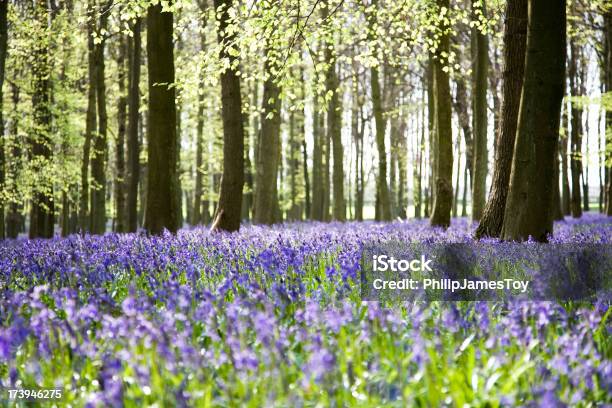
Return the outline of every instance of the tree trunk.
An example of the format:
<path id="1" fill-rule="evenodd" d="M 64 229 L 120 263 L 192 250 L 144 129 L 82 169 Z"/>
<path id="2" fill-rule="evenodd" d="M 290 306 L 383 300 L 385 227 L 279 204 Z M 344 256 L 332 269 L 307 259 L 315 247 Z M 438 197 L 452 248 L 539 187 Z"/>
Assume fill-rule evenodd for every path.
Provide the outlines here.
<path id="1" fill-rule="evenodd" d="M 36 0 L 34 7 L 34 20 L 37 27 L 36 33 L 37 37 L 34 42 L 35 47 L 32 51 L 34 58 L 31 66 L 33 77 L 33 88 L 32 99 L 34 130 L 31 135 L 32 158 L 36 165 L 34 170 L 39 174 L 44 170 L 44 166 L 51 162 L 53 153 L 51 136 L 50 85 L 51 63 L 50 65 L 48 26 L 50 22 L 46 0 Z M 30 238 L 52 238 L 54 231 L 54 215 L 55 209 L 54 205 L 53 184 L 39 185 L 33 195 L 30 216 L 30 227 L 29 234 Z"/>
<path id="2" fill-rule="evenodd" d="M 310 217 L 311 207 L 311 196 L 310 181 L 308 167 L 308 152 L 306 138 L 305 121 L 306 123 L 306 110 L 305 106 L 306 100 L 306 93 L 303 67 L 300 71 L 300 78 L 302 83 L 301 90 L 301 94 L 304 105 L 301 112 L 301 119 L 299 133 L 300 131 L 302 154 L 302 160 L 304 184 L 305 196 L 305 218 Z"/>
<path id="3" fill-rule="evenodd" d="M 79 223 L 81 231 L 85 232 L 90 230 L 90 217 L 89 198 L 90 192 L 89 177 L 91 154 L 91 143 L 95 136 L 97 124 L 96 105 L 96 75 L 97 75 L 94 37 L 96 29 L 95 8 L 95 1 L 89 0 L 87 10 L 87 36 L 88 58 L 88 101 L 87 105 L 85 137 L 83 147 L 83 157 L 81 167 L 81 190 L 79 208 Z"/>
<path id="4" fill-rule="evenodd" d="M 162 12 L 162 5 L 156 5 L 148 7 L 147 14 L 147 53 L 149 105 L 147 125 L 148 164 L 146 207 L 144 224 L 146 230 L 152 234 L 160 234 L 166 229 L 174 233 L 179 227 L 179 212 L 177 196 L 178 183 L 177 164 L 178 159 L 175 93 L 175 88 L 170 86 L 174 83 L 173 12 Z"/>
<path id="5" fill-rule="evenodd" d="M 363 167 L 362 163 L 363 157 L 363 134 L 360 130 L 360 125 L 363 130 L 364 122 L 361 114 L 363 108 L 362 99 L 359 95 L 359 84 L 357 75 L 357 67 L 353 64 L 351 101 L 352 105 L 351 110 L 351 131 L 355 146 L 355 177 L 354 181 L 355 187 L 355 194 L 354 199 L 355 205 L 354 216 L 357 221 L 363 221 Z"/>
<path id="6" fill-rule="evenodd" d="M 326 78 L 326 84 L 327 92 L 332 94 L 328 107 L 327 116 L 327 129 L 329 134 L 328 139 L 332 141 L 333 147 L 333 220 L 346 221 L 346 207 L 344 195 L 344 170 L 343 166 L 344 154 L 341 135 L 342 125 L 342 96 L 336 69 L 336 63 L 335 58 L 332 53 L 332 44 L 328 43 L 325 49 L 325 58 L 328 68 Z"/>
<path id="7" fill-rule="evenodd" d="M 200 78 L 199 86 L 197 119 L 196 132 L 196 161 L 194 195 L 193 213 L 192 222 L 195 226 L 202 222 L 202 205 L 203 183 L 204 174 L 203 163 L 204 140 L 203 139 L 204 115 L 204 96 L 203 91 L 204 83 L 202 78 Z"/>
<path id="8" fill-rule="evenodd" d="M 325 125 L 325 116 L 320 114 L 319 118 L 320 122 L 319 127 L 321 130 L 323 141 L 323 163 L 324 161 L 323 170 L 323 220 L 327 222 L 331 221 L 330 203 L 331 185 L 331 174 L 330 170 L 331 162 L 331 141 L 329 137 L 329 133 Z"/>
<path id="9" fill-rule="evenodd" d="M 128 46 L 128 61 L 129 67 L 128 90 L 128 102 L 129 106 L 127 134 L 128 168 L 127 200 L 126 204 L 127 232 L 136 232 L 138 225 L 138 189 L 140 174 L 140 146 L 138 133 L 139 127 L 139 114 L 140 96 L 139 91 L 140 75 L 141 53 L 141 19 L 137 17 L 132 26 L 132 39 L 129 39 Z"/>
<path id="10" fill-rule="evenodd" d="M 204 83 L 204 78 L 200 77 L 198 85 L 198 97 L 196 135 L 196 150 L 195 177 L 193 209 L 191 220 L 191 225 L 198 225 L 202 223 L 202 201 L 204 172 L 203 165 L 204 143 L 204 112 L 205 106 Z M 202 16 L 201 20 L 200 35 L 200 50 L 203 54 L 206 49 L 206 39 L 205 32 L 207 24 L 207 14 L 208 1 L 198 1 L 200 10 Z"/>
<path id="11" fill-rule="evenodd" d="M 582 108 L 576 103 L 571 102 L 571 123 L 570 146 L 571 153 L 570 158 L 571 180 L 571 213 L 574 218 L 578 218 L 582 216 L 581 186 L 580 178 L 582 173 L 582 155 L 581 151 L 582 145 Z M 581 57 L 579 48 L 572 37 L 570 40 L 570 49 L 571 55 L 569 63 L 568 72 L 571 96 L 579 96 L 579 89 L 580 71 L 583 67 L 579 67 Z"/>
<path id="12" fill-rule="evenodd" d="M 462 208 L 461 217 L 467 217 L 467 199 L 469 187 L 468 176 L 468 169 L 467 164 L 464 168 L 463 177 L 463 181 L 462 202 Z"/>
<path id="13" fill-rule="evenodd" d="M 427 83 L 428 107 L 428 127 L 429 149 L 429 175 L 426 190 L 425 218 L 430 216 L 430 210 L 429 208 L 433 201 L 435 192 L 434 184 L 436 179 L 437 163 L 436 164 L 437 157 L 436 150 L 437 152 L 436 108 L 434 74 L 434 56 L 430 52 L 426 67 Z"/>
<path id="14" fill-rule="evenodd" d="M 377 219 L 384 221 L 389 221 L 392 217 L 389 187 L 387 179 L 387 154 L 385 142 L 385 125 L 384 112 L 380 86 L 379 73 L 377 66 L 373 66 L 370 70 L 371 89 L 373 110 L 375 122 L 376 142 L 378 154 L 378 170 L 376 187 L 376 191 L 378 199 L 379 216 Z M 376 16 L 378 4 L 378 0 L 372 0 L 371 9 L 367 16 L 368 26 L 368 35 L 371 41 L 375 39 Z M 377 50 L 372 54 L 377 55 Z"/>
<path id="15" fill-rule="evenodd" d="M 453 158 L 451 113 L 451 99 L 448 73 L 443 69 L 448 63 L 445 56 L 449 54 L 449 45 L 448 22 L 443 19 L 437 28 L 440 32 L 440 37 L 434 61 L 434 85 L 436 106 L 435 110 L 436 126 L 436 168 L 435 191 L 432 215 L 430 221 L 432 226 L 448 227 L 450 223 L 453 194 L 452 180 Z M 449 8 L 449 0 L 436 0 L 437 8 Z"/>
<path id="16" fill-rule="evenodd" d="M 400 117 L 400 122 L 398 132 L 398 140 L 399 148 L 397 154 L 398 176 L 398 191 L 397 198 L 398 216 L 402 219 L 407 219 L 407 209 L 408 205 L 407 192 L 407 152 L 406 117 Z"/>
<path id="17" fill-rule="evenodd" d="M 474 166 L 472 182 L 472 219 L 476 221 L 480 220 L 485 205 L 486 195 L 486 179 L 488 171 L 487 130 L 487 87 L 488 83 L 487 78 L 489 61 L 488 52 L 488 37 L 477 28 L 473 26 L 472 30 L 473 42 L 476 48 L 473 53 L 475 59 L 474 63 L 473 78 L 474 87 L 473 92 L 473 118 L 474 140 Z M 472 1 L 472 9 L 475 16 L 481 15 L 486 18 L 485 0 Z"/>
<path id="18" fill-rule="evenodd" d="M 473 157 L 474 145 L 472 135 L 472 131 L 469 118 L 467 92 L 465 80 L 460 75 L 456 80 L 456 90 L 454 103 L 454 107 L 457 113 L 458 122 L 463 134 L 466 147 L 466 164 L 470 177 L 470 181 L 473 177 L 474 162 Z"/>
<path id="19" fill-rule="evenodd" d="M 219 25 L 218 40 L 223 46 L 220 57 L 229 59 L 231 65 L 221 75 L 223 138 L 223 173 L 220 190 L 219 201 L 211 230 L 237 231 L 240 226 L 240 219 L 244 179 L 244 131 L 243 127 L 240 79 L 236 71 L 236 56 L 230 55 L 228 47 L 234 41 L 235 35 L 227 32 L 230 16 L 229 9 L 233 0 L 214 0 Z"/>
<path id="20" fill-rule="evenodd" d="M 460 186 L 461 167 L 460 164 L 460 141 L 458 136 L 455 146 L 455 152 L 457 160 L 456 159 L 457 167 L 457 171 L 455 177 L 454 194 L 452 210 L 452 217 L 458 217 L 458 206 Z"/>
<path id="21" fill-rule="evenodd" d="M 569 183 L 568 164 L 568 145 L 569 129 L 568 122 L 567 107 L 562 109 L 562 129 L 565 129 L 564 133 L 561 137 L 559 150 L 561 163 L 561 182 L 562 190 L 561 207 L 563 215 L 571 215 L 571 196 Z"/>
<path id="22" fill-rule="evenodd" d="M 545 242 L 553 231 L 553 179 L 556 147 L 559 135 L 559 125 L 564 86 L 566 43 L 566 1 L 538 0 L 529 0 L 529 15 L 524 83 L 520 106 L 516 143 L 502 233 L 504 240 L 526 240 L 530 236 L 539 241 Z"/>
<path id="23" fill-rule="evenodd" d="M 500 237 L 503 223 L 511 171 L 523 81 L 527 34 L 527 0 L 509 0 L 506 7 L 506 17 L 504 33 L 504 65 L 503 72 L 501 116 L 493 171 L 492 184 L 488 200 L 483 212 L 480 223 L 476 231 L 476 238 L 487 237 Z"/>
<path id="24" fill-rule="evenodd" d="M 313 105 L 313 139 L 314 143 L 313 148 L 313 164 L 312 168 L 313 176 L 313 181 L 312 202 L 310 218 L 314 220 L 323 221 L 324 190 L 323 185 L 323 136 L 324 130 L 320 128 L 320 116 L 318 100 L 318 97 L 315 93 Z"/>
<path id="25" fill-rule="evenodd" d="M 607 93 L 612 92 L 612 10 L 608 10 L 604 16 L 604 20 L 606 49 L 607 53 L 604 57 L 606 61 L 606 71 L 605 80 L 606 86 L 605 88 Z M 607 178 L 605 199 L 605 212 L 608 216 L 612 216 L 612 152 L 608 149 L 606 149 L 606 176 Z M 606 145 L 608 146 L 612 144 L 612 110 L 607 110 L 605 115 L 606 141 Z"/>
<path id="26" fill-rule="evenodd" d="M 119 52 L 117 63 L 119 68 L 118 75 L 119 95 L 117 109 L 118 130 L 115 151 L 116 155 L 117 179 L 115 184 L 116 232 L 126 232 L 125 201 L 125 141 L 127 114 L 126 75 L 125 59 L 127 51 L 126 39 L 123 35 L 120 39 Z"/>
<path id="27" fill-rule="evenodd" d="M 94 234 L 104 234 L 106 225 L 106 165 L 108 157 L 107 136 L 107 121 L 105 71 L 105 48 L 106 36 L 105 32 L 107 27 L 109 11 L 113 1 L 108 1 L 104 7 L 99 10 L 100 16 L 97 36 L 100 42 L 94 46 L 94 59 L 96 71 L 96 96 L 98 120 L 98 130 L 93 139 L 93 149 L 91 163 L 91 174 L 92 178 L 91 199 L 90 230 Z"/>
<path id="28" fill-rule="evenodd" d="M 414 169 L 413 174 L 414 183 L 413 192 L 413 198 L 415 210 L 415 218 L 419 219 L 421 218 L 422 196 L 423 165 L 423 156 L 425 149 L 425 93 L 426 91 L 424 86 L 423 88 L 422 95 L 422 99 L 423 106 L 421 110 L 421 125 L 420 129 L 421 133 L 420 138 L 416 150 L 416 162 L 413 168 Z"/>
<path id="29" fill-rule="evenodd" d="M 22 142 L 18 139 L 19 121 L 18 108 L 20 97 L 20 88 L 12 81 L 11 86 L 12 117 L 10 129 L 10 133 L 15 139 L 12 146 L 8 169 L 11 179 L 11 195 L 17 198 L 18 192 L 18 174 L 21 168 L 22 154 Z M 13 200 L 10 205 L 9 212 L 6 221 L 7 226 L 6 235 L 9 238 L 16 238 L 21 231 L 21 227 L 23 223 L 22 204 Z"/>
<path id="30" fill-rule="evenodd" d="M 5 76 L 5 65 L 7 53 L 8 39 L 8 20 L 7 16 L 8 8 L 8 1 L 2 1 L 0 4 L 0 191 L 4 191 L 6 178 L 5 149 L 4 118 L 3 87 Z M 4 200 L 0 200 L 0 240 L 6 238 L 5 229 L 5 213 Z"/>
<path id="31" fill-rule="evenodd" d="M 264 67 L 267 77 L 264 83 L 262 106 L 260 139 L 258 145 L 256 174 L 254 220 L 255 224 L 273 224 L 275 219 L 274 203 L 278 202 L 277 188 L 276 187 L 278 175 L 281 114 L 280 88 L 274 74 L 277 68 L 273 62 L 273 49 L 268 49 Z"/>

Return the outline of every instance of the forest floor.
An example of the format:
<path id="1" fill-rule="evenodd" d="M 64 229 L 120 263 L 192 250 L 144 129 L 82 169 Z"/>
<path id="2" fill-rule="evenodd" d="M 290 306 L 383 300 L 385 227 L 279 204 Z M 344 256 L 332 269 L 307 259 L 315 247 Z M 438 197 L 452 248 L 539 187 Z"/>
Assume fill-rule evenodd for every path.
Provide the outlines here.
<path id="1" fill-rule="evenodd" d="M 61 405 L 84 406 L 224 406 L 465 406 L 558 406 L 612 402 L 612 328 L 608 298 L 586 302 L 558 301 L 403 302 L 392 305 L 363 301 L 359 288 L 363 246 L 392 240 L 426 245 L 471 244 L 473 227 L 466 219 L 455 219 L 447 231 L 432 229 L 426 220 L 386 223 L 295 223 L 272 227 L 244 226 L 238 234 L 211 233 L 202 228 L 184 229 L 175 235 L 107 234 L 103 236 L 73 236 L 48 240 L 21 240 L 0 242 L 0 388 L 62 388 Z M 557 222 L 550 245 L 597 245 L 607 249 L 612 242 L 612 218 L 587 213 L 582 219 Z M 487 242 L 503 256 L 503 245 L 492 240 Z"/>

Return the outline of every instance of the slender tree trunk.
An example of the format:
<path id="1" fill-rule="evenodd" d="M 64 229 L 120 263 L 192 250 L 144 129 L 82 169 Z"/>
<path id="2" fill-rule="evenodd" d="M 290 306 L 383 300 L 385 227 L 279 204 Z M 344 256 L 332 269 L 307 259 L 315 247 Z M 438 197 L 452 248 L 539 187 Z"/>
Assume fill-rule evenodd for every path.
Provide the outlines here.
<path id="1" fill-rule="evenodd" d="M 390 137 L 390 144 L 389 153 L 390 163 L 389 170 L 389 195 L 391 206 L 391 214 L 393 219 L 398 215 L 398 200 L 397 193 L 398 189 L 397 185 L 398 173 L 398 148 L 399 150 L 398 141 L 399 143 L 398 134 L 398 125 L 396 117 L 389 117 Z"/>
<path id="2" fill-rule="evenodd" d="M 323 147 L 322 145 L 323 139 L 322 135 L 324 131 L 320 128 L 318 96 L 315 93 L 313 107 L 313 139 L 314 143 L 313 150 L 313 164 L 312 168 L 313 174 L 313 187 L 312 204 L 310 217 L 314 220 L 321 221 L 323 220 L 324 191 L 323 184 Z"/>
<path id="3" fill-rule="evenodd" d="M 462 208 L 461 217 L 467 217 L 467 199 L 469 187 L 468 176 L 468 169 L 467 164 L 464 168 L 463 177 L 463 182 L 462 203 Z"/>
<path id="4" fill-rule="evenodd" d="M 93 149 L 91 163 L 91 174 L 92 178 L 91 201 L 90 229 L 93 234 L 104 234 L 106 225 L 106 165 L 108 157 L 107 134 L 107 121 L 105 71 L 105 48 L 106 36 L 105 32 L 107 27 L 109 11 L 113 1 L 108 1 L 103 8 L 99 9 L 100 16 L 97 36 L 101 41 L 94 46 L 94 57 L 96 72 L 96 96 L 98 120 L 98 130 L 93 139 Z"/>
<path id="5" fill-rule="evenodd" d="M 568 143 L 569 131 L 567 111 L 567 107 L 564 107 L 562 115 L 562 127 L 565 131 L 560 140 L 560 146 L 561 174 L 562 197 L 561 206 L 563 216 L 571 214 L 571 199 L 568 169 Z"/>
<path id="6" fill-rule="evenodd" d="M 436 96 L 434 76 L 435 67 L 433 54 L 429 52 L 429 56 L 427 64 L 427 82 L 428 104 L 428 127 L 429 149 L 429 174 L 426 192 L 425 218 L 430 216 L 430 205 L 432 205 L 435 197 L 435 183 L 437 167 L 437 153 L 436 104 Z"/>
<path id="7" fill-rule="evenodd" d="M 11 193 L 15 198 L 18 194 L 18 175 L 21 169 L 22 153 L 22 142 L 18 139 L 19 121 L 19 113 L 18 108 L 20 97 L 20 88 L 13 82 L 11 82 L 12 120 L 11 120 L 10 133 L 15 140 L 12 144 L 11 154 L 8 168 L 11 180 Z M 21 231 L 22 219 L 22 204 L 13 200 L 10 205 L 10 209 L 6 221 L 7 226 L 6 235 L 9 238 L 16 238 Z"/>
<path id="8" fill-rule="evenodd" d="M 34 20 L 37 26 L 35 43 L 35 47 L 32 51 L 34 58 L 31 66 L 33 77 L 33 88 L 32 99 L 34 130 L 31 135 L 31 141 L 32 157 L 37 163 L 35 171 L 42 172 L 44 168 L 37 168 L 41 165 L 44 166 L 50 162 L 53 154 L 51 134 L 50 90 L 51 86 L 50 81 L 51 66 L 49 51 L 49 14 L 46 0 L 36 0 L 34 6 Z M 30 238 L 52 238 L 54 231 L 54 215 L 55 211 L 53 189 L 52 185 L 39 185 L 33 196 L 30 215 L 30 227 L 29 234 Z"/>
<path id="9" fill-rule="evenodd" d="M 360 130 L 360 124 L 363 129 L 364 122 L 361 117 L 362 109 L 362 99 L 359 95 L 359 84 L 357 75 L 357 67 L 353 65 L 351 98 L 352 102 L 351 113 L 351 131 L 355 146 L 355 177 L 354 181 L 355 187 L 355 195 L 354 199 L 355 205 L 354 216 L 357 221 L 363 221 L 363 201 L 362 186 L 363 168 L 362 164 L 363 156 L 363 134 Z"/>
<path id="10" fill-rule="evenodd" d="M 219 26 L 218 37 L 219 43 L 224 44 L 221 53 L 221 58 L 229 58 L 231 67 L 226 69 L 221 75 L 223 136 L 224 141 L 223 148 L 223 172 L 220 190 L 219 200 L 212 228 L 214 230 L 235 231 L 239 230 L 244 178 L 244 131 L 243 127 L 240 79 L 236 71 L 236 56 L 231 55 L 228 49 L 229 45 L 234 41 L 235 34 L 226 32 L 231 19 L 229 9 L 233 0 L 214 0 Z M 257 211 L 258 204 L 254 210 Z"/>
<path id="11" fill-rule="evenodd" d="M 382 100 L 378 68 L 374 65 L 370 70 L 372 101 L 375 122 L 376 140 L 378 155 L 378 170 L 376 188 L 378 200 L 379 214 L 380 221 L 389 221 L 392 217 L 389 187 L 387 179 L 387 152 L 385 142 L 385 124 L 383 104 Z M 378 4 L 378 0 L 372 0 L 371 5 L 372 11 L 367 15 L 369 36 L 372 41 L 375 35 L 376 17 Z"/>
<path id="12" fill-rule="evenodd" d="M 606 92 L 612 92 L 612 10 L 608 10 L 604 16 L 604 26 L 606 49 L 606 54 L 604 57 L 606 61 L 606 74 L 605 76 Z M 605 161 L 606 165 L 606 171 L 605 171 L 607 179 L 606 183 L 605 206 L 605 212 L 608 216 L 612 216 L 612 152 L 608 149 L 606 149 Z M 612 111 L 608 109 L 605 116 L 606 142 L 606 146 L 612 145 Z"/>
<path id="13" fill-rule="evenodd" d="M 422 196 L 423 165 L 423 156 L 425 149 L 425 93 L 426 91 L 424 86 L 422 94 L 422 102 L 423 106 L 421 110 L 421 125 L 420 129 L 421 133 L 416 152 L 416 163 L 414 166 L 414 174 L 413 172 L 414 184 L 413 197 L 415 209 L 415 218 L 419 219 L 421 218 Z"/>
<path id="14" fill-rule="evenodd" d="M 486 179 L 488 171 L 487 128 L 487 87 L 488 83 L 487 78 L 489 61 L 488 52 L 488 39 L 487 35 L 482 33 L 477 27 L 471 28 L 476 48 L 474 55 L 475 59 L 474 64 L 473 116 L 474 142 L 474 166 L 472 182 L 473 186 L 472 191 L 472 219 L 476 221 L 480 220 L 485 205 L 486 195 Z M 481 15 L 486 17 L 485 0 L 472 0 L 472 8 L 475 16 Z"/>
<path id="15" fill-rule="evenodd" d="M 125 140 L 127 116 L 126 74 L 125 62 L 127 51 L 127 46 L 126 39 L 122 36 L 120 40 L 119 50 L 119 54 L 117 62 L 119 68 L 118 75 L 119 95 L 117 109 L 117 113 L 118 129 L 115 150 L 116 155 L 117 177 L 115 185 L 116 227 L 116 231 L 121 232 L 126 232 L 126 220 L 125 211 L 126 207 L 125 200 L 126 196 L 125 185 Z"/>
<path id="16" fill-rule="evenodd" d="M 3 92 L 2 90 L 5 78 L 5 65 L 7 53 L 8 41 L 8 20 L 7 16 L 8 10 L 8 1 L 0 1 L 0 192 L 5 189 L 6 174 L 5 151 L 4 113 Z M 4 200 L 0 200 L 0 239 L 4 239 L 6 237 L 5 230 L 5 213 Z"/>
<path id="17" fill-rule="evenodd" d="M 461 169 L 460 162 L 460 141 L 458 137 L 455 146 L 455 154 L 457 158 L 456 162 L 457 164 L 457 170 L 455 178 L 454 194 L 452 212 L 453 217 L 458 217 L 458 207 L 460 184 Z"/>
<path id="18" fill-rule="evenodd" d="M 398 134 L 398 138 L 399 150 L 397 155 L 398 175 L 398 193 L 397 197 L 398 209 L 398 216 L 402 219 L 407 219 L 407 209 L 408 205 L 407 192 L 407 152 L 406 119 L 401 116 Z"/>
<path id="19" fill-rule="evenodd" d="M 470 181 L 473 177 L 473 172 L 474 164 L 473 155 L 474 145 L 472 135 L 472 130 L 470 124 L 468 109 L 466 84 L 464 79 L 459 76 L 456 80 L 456 91 L 454 103 L 454 106 L 457 113 L 458 121 L 460 127 L 462 131 L 466 148 L 466 166 L 470 175 Z"/>
<path id="20" fill-rule="evenodd" d="M 309 218 L 311 211 L 311 191 L 308 167 L 308 152 L 306 138 L 306 131 L 305 127 L 306 117 L 306 110 L 305 106 L 306 100 L 306 93 L 303 67 L 300 70 L 300 76 L 302 84 L 301 89 L 301 94 L 304 105 L 301 112 L 300 132 L 302 152 L 302 159 L 305 195 L 305 218 Z"/>
<path id="21" fill-rule="evenodd" d="M 201 77 L 199 85 L 198 107 L 196 131 L 196 170 L 194 192 L 193 217 L 192 222 L 195 225 L 202 223 L 202 205 L 203 183 L 204 174 L 203 163 L 203 158 L 204 142 L 203 138 L 204 116 L 204 107 L 203 80 Z"/>
<path id="22" fill-rule="evenodd" d="M 179 227 L 179 212 L 177 196 L 178 181 L 177 166 L 177 137 L 175 93 L 175 88 L 168 85 L 174 84 L 173 13 L 169 12 L 162 12 L 162 5 L 156 5 L 148 7 L 147 14 L 147 49 L 149 105 L 147 125 L 148 163 L 146 207 L 144 224 L 146 230 L 152 234 L 160 234 L 166 229 L 174 233 Z"/>
<path id="23" fill-rule="evenodd" d="M 436 132 L 437 137 L 436 148 L 436 168 L 435 191 L 432 215 L 430 221 L 432 226 L 448 227 L 450 222 L 453 195 L 452 180 L 453 158 L 451 115 L 451 99 L 448 73 L 444 68 L 448 63 L 445 57 L 449 52 L 448 21 L 442 20 L 439 27 L 440 37 L 434 61 L 434 75 L 436 110 Z M 436 0 L 437 8 L 449 8 L 449 0 Z"/>
<path id="24" fill-rule="evenodd" d="M 325 125 L 325 116 L 320 114 L 319 118 L 320 122 L 319 126 L 321 130 L 323 139 L 323 160 L 324 164 L 323 169 L 323 220 L 327 222 L 331 221 L 330 203 L 331 187 L 331 173 L 330 169 L 331 163 L 331 141 L 329 137 L 329 133 Z"/>
<path id="25" fill-rule="evenodd" d="M 525 63 L 525 74 L 519 114 L 517 135 L 502 235 L 505 240 L 525 240 L 530 236 L 539 241 L 546 241 L 553 230 L 553 179 L 556 147 L 559 135 L 559 124 L 564 87 L 566 43 L 566 1 L 540 0 L 529 0 L 529 16 L 527 40 L 527 53 Z"/>
<path id="26" fill-rule="evenodd" d="M 588 106 L 587 104 L 585 115 L 586 120 L 585 123 L 584 138 L 585 136 L 585 154 L 582 159 L 582 169 L 583 169 L 581 177 L 582 183 L 582 193 L 583 211 L 587 213 L 590 209 L 589 202 L 589 189 L 588 180 L 589 176 L 588 169 L 589 145 L 589 133 L 588 122 L 589 115 Z M 583 77 L 581 82 L 582 84 L 581 94 L 586 95 L 585 83 L 586 79 L 586 70 L 583 70 Z"/>
<path id="27" fill-rule="evenodd" d="M 335 58 L 332 53 L 332 44 L 327 44 L 325 51 L 325 57 L 326 61 L 329 66 L 326 77 L 326 84 L 327 92 L 332 94 L 328 107 L 327 116 L 328 139 L 332 141 L 333 147 L 333 219 L 340 221 L 346 221 L 346 207 L 344 195 L 344 170 L 343 166 L 344 154 L 341 135 L 342 123 L 342 97 L 340 90 Z"/>
<path id="28" fill-rule="evenodd" d="M 484 236 L 496 237 L 500 236 L 503 224 L 512 164 L 523 81 L 527 34 L 527 0 L 509 0 L 506 7 L 506 19 L 504 33 L 504 66 L 503 71 L 501 116 L 493 171 L 492 184 L 488 200 L 476 232 L 477 239 Z"/>
<path id="29" fill-rule="evenodd" d="M 258 224 L 273 224 L 275 219 L 274 203 L 278 201 L 277 189 L 276 185 L 278 177 L 281 113 L 280 89 L 274 74 L 276 67 L 273 62 L 274 51 L 270 47 L 267 51 L 268 56 L 265 61 L 264 67 L 267 77 L 264 83 L 262 106 L 260 139 L 258 145 L 255 190 L 255 201 L 254 222 Z"/>
<path id="30" fill-rule="evenodd" d="M 574 218 L 578 218 L 582 216 L 581 186 L 580 178 L 582 173 L 582 109 L 578 104 L 571 102 L 571 123 L 570 146 L 571 154 L 570 158 L 571 180 L 571 213 Z M 570 91 L 572 96 L 579 96 L 579 91 L 580 69 L 579 64 L 581 57 L 578 46 L 573 38 L 570 41 L 571 56 L 569 63 L 568 74 L 570 85 Z"/>
<path id="31" fill-rule="evenodd" d="M 127 133 L 127 149 L 128 165 L 126 214 L 127 220 L 127 231 L 132 232 L 136 232 L 138 225 L 138 189 L 140 174 L 140 146 L 138 133 L 139 127 L 139 115 L 140 95 L 139 91 L 140 75 L 141 53 L 141 19 L 137 17 L 132 26 L 132 38 L 128 40 L 128 61 L 129 67 L 128 90 L 128 103 L 129 107 Z"/>
<path id="32" fill-rule="evenodd" d="M 96 75 L 97 75 L 94 37 L 96 29 L 95 8 L 95 1 L 89 0 L 87 11 L 87 36 L 88 58 L 88 101 L 87 106 L 85 135 L 83 149 L 83 156 L 81 168 L 81 189 L 79 209 L 79 222 L 81 231 L 85 232 L 90 230 L 90 215 L 89 200 L 90 192 L 89 177 L 91 154 L 91 143 L 95 136 L 97 126 L 96 103 Z"/>

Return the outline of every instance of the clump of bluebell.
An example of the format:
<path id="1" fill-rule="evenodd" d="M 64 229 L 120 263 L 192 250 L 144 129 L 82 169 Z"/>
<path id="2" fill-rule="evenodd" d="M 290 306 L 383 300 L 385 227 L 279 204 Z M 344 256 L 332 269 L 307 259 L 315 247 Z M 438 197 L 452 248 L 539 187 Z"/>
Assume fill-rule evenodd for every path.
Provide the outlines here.
<path id="1" fill-rule="evenodd" d="M 152 238 L 142 234 L 108 234 L 104 236 L 72 236 L 64 239 L 4 241 L 0 245 L 0 388 L 63 388 L 63 403 L 75 406 L 256 406 L 361 406 L 568 405 L 612 403 L 612 348 L 609 304 L 605 302 L 405 302 L 389 307 L 376 302 L 362 302 L 359 289 L 360 261 L 364 245 L 391 240 L 422 244 L 472 243 L 473 226 L 459 218 L 448 231 L 430 229 L 426 221 L 387 223 L 297 223 L 274 227 L 245 227 L 236 234 L 212 234 L 204 229 L 181 230 L 178 234 Z M 557 223 L 551 242 L 558 244 L 612 244 L 612 219 L 588 214 L 582 220 Z M 504 244 L 492 240 L 486 242 L 501 249 Z M 588 259 L 576 258 L 575 263 L 588 263 Z"/>

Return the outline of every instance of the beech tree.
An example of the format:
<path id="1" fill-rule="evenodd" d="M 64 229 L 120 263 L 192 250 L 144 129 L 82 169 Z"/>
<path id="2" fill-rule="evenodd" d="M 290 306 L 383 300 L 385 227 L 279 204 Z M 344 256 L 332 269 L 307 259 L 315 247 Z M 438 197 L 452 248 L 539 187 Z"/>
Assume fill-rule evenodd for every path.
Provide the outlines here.
<path id="1" fill-rule="evenodd" d="M 487 128 L 488 124 L 487 117 L 487 96 L 489 61 L 488 48 L 488 36 L 483 31 L 483 22 L 486 18 L 485 0 L 472 0 L 472 8 L 474 19 L 480 23 L 472 28 L 472 43 L 476 49 L 472 51 L 474 60 L 473 65 L 473 105 L 474 153 L 472 189 L 472 220 L 480 220 L 485 204 L 486 194 L 486 179 L 488 171 Z"/>
<path id="2" fill-rule="evenodd" d="M 237 73 L 237 61 L 236 56 L 231 54 L 228 49 L 234 38 L 234 34 L 227 30 L 231 23 L 230 7 L 232 7 L 232 0 L 215 0 L 214 4 L 217 11 L 218 26 L 218 40 L 222 45 L 221 58 L 229 60 L 229 66 L 221 74 L 223 134 L 223 173 L 218 203 L 212 229 L 216 230 L 235 231 L 239 229 L 244 179 L 244 133 L 241 109 L 242 105 L 240 79 Z"/>
<path id="3" fill-rule="evenodd" d="M 540 0 L 529 0 L 527 43 L 524 80 L 518 119 L 518 126 L 502 235 L 505 240 L 525 240 L 531 237 L 542 242 L 546 241 L 553 228 L 553 191 L 555 155 L 558 140 L 562 98 L 564 93 L 566 34 L 566 1 Z"/>
<path id="4" fill-rule="evenodd" d="M 177 137 L 175 91 L 173 85 L 175 81 L 173 36 L 173 12 L 162 12 L 162 5 L 158 4 L 149 7 L 147 11 L 147 55 L 149 104 L 147 126 L 148 165 L 146 205 L 144 226 L 147 231 L 153 234 L 161 234 L 164 229 L 174 233 L 179 227 L 179 210 L 176 189 L 178 188 L 177 169 Z"/>
<path id="5" fill-rule="evenodd" d="M 516 135 L 518 115 L 523 82 L 527 32 L 527 0 L 508 0 L 506 7 L 506 16 L 504 32 L 504 63 L 502 85 L 502 101 L 499 133 L 497 137 L 497 146 L 493 171 L 491 190 L 478 227 L 476 231 L 476 237 L 499 237 L 502 229 Z"/>
<path id="6" fill-rule="evenodd" d="M 433 75 L 435 107 L 435 130 L 432 136 L 436 139 L 434 155 L 436 165 L 435 172 L 435 192 L 432 215 L 430 220 L 432 226 L 448 227 L 450 223 L 453 195 L 452 179 L 453 157 L 451 116 L 451 101 L 449 81 L 449 76 L 445 66 L 448 62 L 445 58 L 449 53 L 449 46 L 448 21 L 441 15 L 437 27 L 439 38 L 434 57 L 434 70 Z M 437 11 L 441 14 L 449 11 L 449 0 L 436 0 Z"/>
<path id="7" fill-rule="evenodd" d="M 3 86 L 5 78 L 5 67 L 8 43 L 8 1 L 0 2 L 0 192 L 4 189 L 5 185 L 6 173 L 5 147 L 4 124 Z M 0 239 L 4 239 L 6 235 L 5 232 L 5 210 L 4 201 L 0 199 Z"/>
<path id="8" fill-rule="evenodd" d="M 140 147 L 138 131 L 139 127 L 140 92 L 139 88 L 140 78 L 141 52 L 141 17 L 136 17 L 131 23 L 131 35 L 128 41 L 127 47 L 128 61 L 128 92 L 127 97 L 128 101 L 127 136 L 127 188 L 126 205 L 127 231 L 134 232 L 137 230 L 138 222 L 138 190 L 140 175 Z"/>

